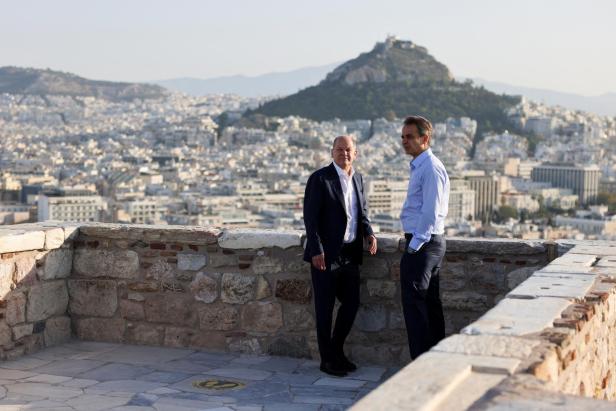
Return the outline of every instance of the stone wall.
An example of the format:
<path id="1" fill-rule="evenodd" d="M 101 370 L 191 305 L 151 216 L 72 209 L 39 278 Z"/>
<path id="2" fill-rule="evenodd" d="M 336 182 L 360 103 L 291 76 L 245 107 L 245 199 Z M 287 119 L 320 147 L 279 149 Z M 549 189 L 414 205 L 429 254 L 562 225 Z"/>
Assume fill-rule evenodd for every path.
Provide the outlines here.
<path id="1" fill-rule="evenodd" d="M 46 223 L 3 227 L 0 231 L 0 359 L 10 359 L 66 340 L 72 335 L 90 340 L 201 348 L 224 351 L 317 357 L 309 266 L 301 260 L 303 233 L 250 230 L 221 230 L 198 227 L 163 227 L 103 224 L 75 225 Z M 613 400 L 616 394 L 616 243 L 591 241 L 546 243 L 509 240 L 450 239 L 440 281 L 449 336 L 359 402 L 354 409 L 486 410 L 543 408 L 610 410 L 614 406 L 588 397 Z M 407 364 L 406 338 L 399 302 L 399 263 L 402 241 L 399 237 L 380 235 L 377 256 L 368 256 L 362 269 L 361 308 L 349 341 L 350 356 L 362 363 Z"/>
<path id="2" fill-rule="evenodd" d="M 70 297 L 70 313 L 77 337 L 84 339 L 180 347 L 192 347 L 258 354 L 262 353 L 318 358 L 309 265 L 302 261 L 302 233 L 241 230 L 220 231 L 206 228 L 103 225 L 82 225 L 79 237 L 74 243 L 74 263 L 68 286 Z M 548 255 L 544 244 L 515 241 L 481 241 L 460 239 L 449 241 L 449 250 L 442 274 L 442 286 L 448 332 L 455 332 L 477 318 L 532 272 L 547 263 Z M 350 357 L 364 363 L 405 364 L 409 360 L 406 336 L 400 305 L 399 268 L 401 240 L 399 236 L 379 236 L 379 252 L 375 257 L 367 256 L 362 271 L 361 306 L 348 343 Z"/>
<path id="3" fill-rule="evenodd" d="M 546 409 L 606 410 L 614 408 L 614 404 L 593 399 L 614 400 L 616 396 L 616 383 L 613 376 L 616 370 L 616 242 L 587 242 L 574 244 L 558 243 L 559 249 L 567 252 L 514 288 L 497 305 L 457 334 L 450 336 L 401 371 L 354 406 L 354 410 L 386 409 L 391 410 L 455 410 Z"/>
<path id="4" fill-rule="evenodd" d="M 0 228 L 0 360 L 10 360 L 47 346 L 51 346 L 68 340 L 71 334 L 70 319 L 67 314 L 68 298 L 66 279 L 70 275 L 72 264 L 72 250 L 71 239 L 76 233 L 76 227 L 47 227 L 40 225 L 20 225 Z"/>

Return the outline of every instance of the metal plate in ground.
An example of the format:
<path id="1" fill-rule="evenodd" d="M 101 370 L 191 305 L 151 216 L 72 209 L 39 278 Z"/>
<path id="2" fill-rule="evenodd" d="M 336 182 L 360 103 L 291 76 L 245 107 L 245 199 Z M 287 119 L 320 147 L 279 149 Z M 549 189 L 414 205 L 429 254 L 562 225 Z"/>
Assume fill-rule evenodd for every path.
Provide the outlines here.
<path id="1" fill-rule="evenodd" d="M 212 390 L 226 390 L 231 389 L 242 388 L 246 385 L 240 382 L 234 381 L 215 379 L 208 379 L 210 380 L 196 381 L 192 383 L 193 387 L 198 388 Z"/>

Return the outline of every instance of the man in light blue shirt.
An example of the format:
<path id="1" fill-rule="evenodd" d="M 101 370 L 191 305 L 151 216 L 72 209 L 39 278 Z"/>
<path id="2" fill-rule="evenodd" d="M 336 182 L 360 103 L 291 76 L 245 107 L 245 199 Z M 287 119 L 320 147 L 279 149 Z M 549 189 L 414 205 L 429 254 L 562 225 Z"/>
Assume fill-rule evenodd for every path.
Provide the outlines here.
<path id="1" fill-rule="evenodd" d="M 439 294 L 439 272 L 446 247 L 444 232 L 444 221 L 448 213 L 449 179 L 443 163 L 431 152 L 430 143 L 432 135 L 432 124 L 426 119 L 419 116 L 410 116 L 405 119 L 401 134 L 402 145 L 406 153 L 413 157 L 410 166 L 410 177 L 407 195 L 400 217 L 406 240 L 405 249 L 400 266 L 401 297 L 409 344 L 411 359 L 416 358 L 444 338 L 445 330 L 442 306 Z"/>

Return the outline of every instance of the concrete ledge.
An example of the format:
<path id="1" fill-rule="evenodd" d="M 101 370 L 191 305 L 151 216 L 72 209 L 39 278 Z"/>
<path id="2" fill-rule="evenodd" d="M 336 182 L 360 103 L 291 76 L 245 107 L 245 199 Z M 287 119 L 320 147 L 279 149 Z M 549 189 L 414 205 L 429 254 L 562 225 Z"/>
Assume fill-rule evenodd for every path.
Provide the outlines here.
<path id="1" fill-rule="evenodd" d="M 274 247 L 278 247 L 284 249 L 292 247 L 297 247 L 302 245 L 302 238 L 303 232 L 291 230 L 287 231 L 281 231 L 254 229 L 233 229 L 229 230 L 225 230 L 218 240 L 218 245 L 224 249 L 257 249 Z"/>
<path id="2" fill-rule="evenodd" d="M 33 231 L 35 230 L 12 230 L 0 229 L 0 253 L 8 253 L 43 249 L 45 245 L 45 232 L 41 230 Z"/>
<path id="3" fill-rule="evenodd" d="M 447 252 L 466 253 L 480 251 L 486 254 L 492 254 L 496 255 L 511 254 L 528 255 L 532 254 L 545 253 L 547 249 L 545 245 L 542 241 L 529 241 L 525 240 L 492 238 L 488 239 L 484 238 L 447 238 Z"/>
<path id="4" fill-rule="evenodd" d="M 540 332 L 546 328 L 551 327 L 555 319 L 560 317 L 560 314 L 573 302 L 565 298 L 541 297 L 532 299 L 514 298 L 506 298 L 477 320 L 461 330 L 461 334 L 478 335 L 490 334 L 497 335 L 522 336 Z"/>
<path id="5" fill-rule="evenodd" d="M 87 236 L 103 238 L 127 240 L 159 241 L 164 242 L 192 243 L 201 245 L 206 244 L 215 244 L 222 231 L 213 227 L 189 226 L 142 225 L 127 224 L 88 223 L 80 226 L 80 233 Z"/>

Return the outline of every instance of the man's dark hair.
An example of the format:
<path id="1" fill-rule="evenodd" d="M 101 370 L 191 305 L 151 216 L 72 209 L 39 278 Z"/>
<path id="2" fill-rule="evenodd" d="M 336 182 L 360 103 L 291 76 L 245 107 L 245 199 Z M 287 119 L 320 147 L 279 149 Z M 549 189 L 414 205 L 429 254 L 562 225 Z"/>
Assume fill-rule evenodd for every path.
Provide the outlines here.
<path id="1" fill-rule="evenodd" d="M 404 126 L 412 125 L 414 124 L 417 128 L 420 136 L 427 135 L 431 139 L 433 127 L 429 120 L 423 117 L 419 116 L 407 116 L 404 121 Z"/>

